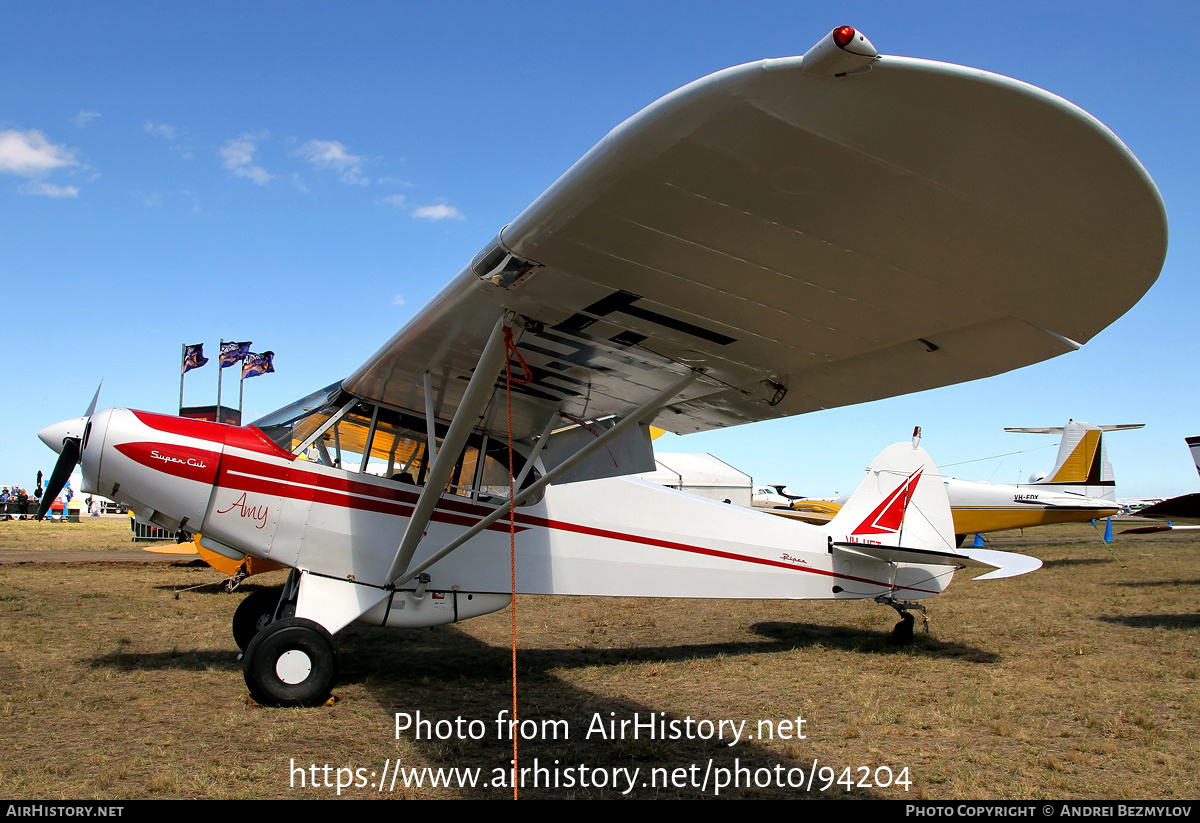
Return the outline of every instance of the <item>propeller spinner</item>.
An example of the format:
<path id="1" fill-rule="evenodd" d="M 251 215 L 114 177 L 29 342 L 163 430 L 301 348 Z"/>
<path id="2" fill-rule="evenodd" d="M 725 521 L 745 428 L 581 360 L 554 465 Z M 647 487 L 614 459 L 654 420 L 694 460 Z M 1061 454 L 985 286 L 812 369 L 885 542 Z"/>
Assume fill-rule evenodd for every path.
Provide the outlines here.
<path id="1" fill-rule="evenodd" d="M 59 422 L 46 427 L 38 433 L 39 438 L 59 455 L 41 499 L 36 518 L 42 520 L 66 483 L 80 459 L 88 425 L 96 407 L 100 390 L 99 385 L 84 416 Z"/>

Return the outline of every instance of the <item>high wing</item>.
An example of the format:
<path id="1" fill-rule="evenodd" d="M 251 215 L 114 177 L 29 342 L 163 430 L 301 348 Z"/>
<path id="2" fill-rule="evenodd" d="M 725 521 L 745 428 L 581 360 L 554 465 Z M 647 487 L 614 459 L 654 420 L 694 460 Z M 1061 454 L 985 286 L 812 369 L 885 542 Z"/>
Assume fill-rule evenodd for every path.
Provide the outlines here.
<path id="1" fill-rule="evenodd" d="M 534 378 L 513 397 L 513 435 L 518 439 L 539 433 L 556 409 L 583 420 L 625 415 L 693 369 L 703 374 L 657 413 L 654 425 L 681 434 L 867 401 L 989 376 L 1074 350 L 1124 313 L 1153 284 L 1164 261 L 1167 239 L 1165 210 L 1154 183 L 1130 151 L 1097 120 L 1063 99 L 1021 82 L 974 69 L 903 57 L 846 56 L 830 63 L 828 37 L 802 57 L 767 60 L 720 71 L 665 96 L 617 127 L 502 231 L 449 285 L 342 385 L 352 395 L 424 414 L 427 371 L 437 418 L 451 420 L 498 317 L 514 312 L 520 351 Z M 492 400 L 480 425 L 496 433 L 507 428 L 505 405 Z"/>

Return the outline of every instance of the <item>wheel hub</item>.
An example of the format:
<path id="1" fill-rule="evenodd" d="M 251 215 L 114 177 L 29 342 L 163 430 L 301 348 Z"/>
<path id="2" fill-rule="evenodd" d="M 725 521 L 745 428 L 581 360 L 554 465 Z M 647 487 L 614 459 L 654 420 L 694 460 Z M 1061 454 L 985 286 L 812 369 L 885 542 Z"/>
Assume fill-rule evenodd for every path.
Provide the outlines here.
<path id="1" fill-rule="evenodd" d="M 283 683 L 289 685 L 296 685 L 304 682 L 309 676 L 312 670 L 312 662 L 310 658 L 305 652 L 298 650 L 287 650 L 277 659 L 275 668 L 276 674 Z"/>

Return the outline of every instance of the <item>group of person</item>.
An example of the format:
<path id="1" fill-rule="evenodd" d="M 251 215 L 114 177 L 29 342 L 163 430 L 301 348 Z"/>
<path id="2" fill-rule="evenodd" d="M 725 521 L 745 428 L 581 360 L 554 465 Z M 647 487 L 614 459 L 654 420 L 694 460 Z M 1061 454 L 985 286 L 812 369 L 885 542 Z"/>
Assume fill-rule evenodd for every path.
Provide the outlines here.
<path id="1" fill-rule="evenodd" d="M 0 488 L 0 509 L 3 513 L 2 517 L 6 520 L 19 519 L 27 519 L 29 515 L 29 505 L 31 501 L 36 505 L 40 504 L 42 489 L 40 482 L 32 498 L 24 488 L 14 485 L 11 489 L 7 487 Z"/>
<path id="2" fill-rule="evenodd" d="M 0 487 L 0 520 L 12 520 L 17 519 L 24 520 L 30 518 L 30 506 L 32 502 L 35 513 L 40 504 L 44 493 L 42 480 L 44 474 L 38 470 L 36 488 L 31 496 L 25 488 L 17 485 Z M 67 503 L 71 500 L 72 494 L 69 482 L 63 490 L 62 496 Z"/>

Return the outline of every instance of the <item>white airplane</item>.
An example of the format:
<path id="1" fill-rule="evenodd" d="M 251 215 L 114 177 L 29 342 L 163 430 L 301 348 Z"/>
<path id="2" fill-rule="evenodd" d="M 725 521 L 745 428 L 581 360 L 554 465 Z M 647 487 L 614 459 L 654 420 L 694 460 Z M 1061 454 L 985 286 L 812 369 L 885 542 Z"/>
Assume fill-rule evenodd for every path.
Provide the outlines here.
<path id="1" fill-rule="evenodd" d="M 759 508 L 772 509 L 777 508 L 790 510 L 793 501 L 807 499 L 802 495 L 795 495 L 784 484 L 772 484 L 760 485 L 756 484 L 753 488 L 752 497 L 752 506 Z"/>
<path id="2" fill-rule="evenodd" d="M 754 486 L 752 498 L 752 506 L 778 516 L 792 517 L 813 524 L 823 524 L 832 520 L 845 501 L 845 497 L 819 498 L 810 498 L 792 493 L 784 484 L 771 484 L 763 486 Z"/>
<path id="3" fill-rule="evenodd" d="M 1143 428 L 1144 424 L 1097 425 L 1072 420 L 1064 427 L 1004 428 L 1008 432 L 1062 435 L 1055 465 L 1049 473 L 1038 473 L 1030 477 L 1027 484 L 997 484 L 946 478 L 958 544 L 970 534 L 1066 522 L 1075 522 L 1109 517 L 1118 513 L 1119 505 L 1116 500 L 1114 475 L 1103 439 L 1104 432 Z"/>
<path id="4" fill-rule="evenodd" d="M 1156 280 L 1165 256 L 1167 227 L 1159 192 L 1137 159 L 1104 126 L 1070 103 L 1026 84 L 982 71 L 911 58 L 884 57 L 857 31 L 842 26 L 800 57 L 766 60 L 717 72 L 669 94 L 617 127 L 506 227 L 430 303 L 352 375 L 246 428 L 111 407 L 48 427 L 39 436 L 60 454 L 50 486 L 79 460 L 88 488 L 131 506 L 144 520 L 201 534 L 202 545 L 221 554 L 265 558 L 294 569 L 276 602 L 244 601 L 234 620 L 249 691 L 262 704 L 310 705 L 325 700 L 338 677 L 335 633 L 355 619 L 383 626 L 430 626 L 502 610 L 515 593 L 699 598 L 874 599 L 896 608 L 911 633 L 913 601 L 942 592 L 958 567 L 981 563 L 998 569 L 984 578 L 1030 572 L 1039 561 L 999 552 L 956 550 L 944 488 L 931 459 L 914 442 L 887 448 L 837 518 L 823 528 L 717 503 L 622 476 L 654 468 L 648 425 L 682 434 L 857 403 L 988 376 L 1074 350 L 1130 308 Z M 313 446 L 320 462 L 296 459 Z M 386 479 L 365 470 L 383 463 Z"/>
<path id="5" fill-rule="evenodd" d="M 1133 513 L 1136 517 L 1169 522 L 1163 524 L 1139 527 L 1123 530 L 1121 534 L 1141 534 L 1175 530 L 1180 531 L 1200 530 L 1200 494 L 1193 493 L 1167 499 L 1139 509 Z M 1200 474 L 1200 437 L 1187 437 L 1185 440 L 1197 469 Z"/>

